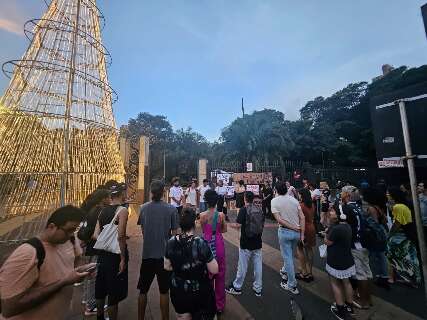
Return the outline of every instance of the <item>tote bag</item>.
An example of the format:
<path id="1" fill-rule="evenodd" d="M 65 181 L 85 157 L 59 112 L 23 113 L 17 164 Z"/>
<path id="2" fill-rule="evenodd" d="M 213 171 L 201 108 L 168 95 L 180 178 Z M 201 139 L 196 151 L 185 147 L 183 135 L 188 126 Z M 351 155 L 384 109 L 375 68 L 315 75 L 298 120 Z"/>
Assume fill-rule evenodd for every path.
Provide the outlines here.
<path id="1" fill-rule="evenodd" d="M 115 224 L 115 222 L 119 213 L 123 207 L 119 206 L 116 211 L 115 215 L 109 224 L 105 225 L 100 233 L 94 246 L 95 249 L 101 250 L 109 252 L 116 254 L 120 254 L 121 252 L 118 239 L 118 225 Z"/>

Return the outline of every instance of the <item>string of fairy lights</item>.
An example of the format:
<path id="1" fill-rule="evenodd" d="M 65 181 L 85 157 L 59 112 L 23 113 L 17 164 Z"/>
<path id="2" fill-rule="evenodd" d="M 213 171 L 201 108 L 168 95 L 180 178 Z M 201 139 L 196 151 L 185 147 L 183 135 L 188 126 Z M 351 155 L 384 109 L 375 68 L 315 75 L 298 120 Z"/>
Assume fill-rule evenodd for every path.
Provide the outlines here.
<path id="1" fill-rule="evenodd" d="M 3 66 L 3 71 L 11 78 L 10 83 L 0 101 L 0 221 L 16 216 L 47 212 L 61 204 L 61 190 L 65 191 L 64 203 L 80 204 L 86 196 L 98 186 L 111 179 L 122 180 L 124 175 L 123 163 L 119 152 L 117 132 L 112 108 L 112 104 L 116 99 L 116 95 L 108 83 L 107 68 L 111 56 L 101 42 L 100 12 L 94 0 L 52 0 L 42 18 L 28 22 L 25 31 L 31 42 L 21 60 L 10 61 Z"/>

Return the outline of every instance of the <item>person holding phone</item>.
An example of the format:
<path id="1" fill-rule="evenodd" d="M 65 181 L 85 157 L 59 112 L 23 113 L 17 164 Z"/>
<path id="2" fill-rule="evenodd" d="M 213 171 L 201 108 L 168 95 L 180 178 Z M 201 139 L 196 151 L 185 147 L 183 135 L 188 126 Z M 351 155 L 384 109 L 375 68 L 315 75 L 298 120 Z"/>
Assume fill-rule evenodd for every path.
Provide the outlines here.
<path id="1" fill-rule="evenodd" d="M 2 315 L 5 319 L 12 318 L 16 320 L 44 319 L 59 320 L 67 319 L 73 291 L 72 285 L 81 281 L 93 271 L 94 264 L 85 265 L 75 268 L 75 255 L 73 245 L 70 240 L 80 223 L 84 217 L 84 212 L 80 209 L 70 205 L 58 209 L 49 217 L 46 227 L 38 237 L 31 239 L 17 248 L 6 261 L 0 270 L 0 291 Z"/>

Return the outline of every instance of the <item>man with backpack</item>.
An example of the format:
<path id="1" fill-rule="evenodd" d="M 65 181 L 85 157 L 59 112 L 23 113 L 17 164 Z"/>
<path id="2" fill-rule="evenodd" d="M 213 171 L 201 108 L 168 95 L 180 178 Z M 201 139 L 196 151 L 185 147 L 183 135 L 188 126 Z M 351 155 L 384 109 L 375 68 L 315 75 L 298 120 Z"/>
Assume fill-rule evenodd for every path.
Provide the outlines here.
<path id="1" fill-rule="evenodd" d="M 239 255 L 237 274 L 234 281 L 226 290 L 227 293 L 235 295 L 240 295 L 247 271 L 249 261 L 253 256 L 254 272 L 254 276 L 253 291 L 257 297 L 261 297 L 262 293 L 262 235 L 264 224 L 264 215 L 261 209 L 253 204 L 254 196 L 253 192 L 247 191 L 245 194 L 245 207 L 240 209 L 236 222 L 232 227 L 241 228 Z"/>
<path id="2" fill-rule="evenodd" d="M 371 303 L 370 286 L 370 281 L 373 277 L 370 267 L 369 261 L 368 240 L 368 235 L 373 232 L 368 231 L 368 223 L 359 203 L 361 200 L 360 194 L 357 188 L 353 186 L 346 186 L 342 188 L 341 197 L 343 213 L 347 216 L 347 220 L 352 229 L 352 254 L 355 262 L 356 274 L 353 280 L 353 284 L 360 297 L 360 301 L 353 300 L 354 306 L 360 309 L 369 309 Z"/>
<path id="3" fill-rule="evenodd" d="M 0 270 L 0 290 L 2 319 L 12 318 L 16 320 L 39 319 L 62 320 L 67 318 L 73 291 L 72 285 L 81 281 L 96 269 L 96 264 L 88 264 L 74 269 L 75 257 L 74 247 L 70 240 L 84 217 L 84 212 L 80 209 L 69 205 L 58 209 L 48 219 L 46 227 L 38 237 L 29 240 L 17 248 L 6 261 Z"/>

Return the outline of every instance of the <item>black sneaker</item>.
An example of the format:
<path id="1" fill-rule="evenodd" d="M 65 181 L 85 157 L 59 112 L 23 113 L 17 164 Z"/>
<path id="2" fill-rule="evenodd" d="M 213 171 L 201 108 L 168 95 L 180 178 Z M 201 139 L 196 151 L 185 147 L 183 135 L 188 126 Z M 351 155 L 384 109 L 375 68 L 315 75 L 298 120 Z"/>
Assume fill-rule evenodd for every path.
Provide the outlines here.
<path id="1" fill-rule="evenodd" d="M 349 314 L 352 316 L 354 316 L 357 314 L 354 311 L 354 310 L 353 306 L 348 303 L 344 303 L 346 304 L 344 305 L 347 312 Z M 335 303 L 334 301 L 333 306 L 336 307 L 336 302 Z"/>
<path id="2" fill-rule="evenodd" d="M 286 272 L 281 269 L 280 271 L 280 275 L 283 281 L 287 282 L 288 281 L 288 277 Z"/>
<path id="3" fill-rule="evenodd" d="M 261 297 L 262 295 L 262 291 L 256 291 L 254 288 L 253 291 L 256 297 Z"/>
<path id="4" fill-rule="evenodd" d="M 288 282 L 282 281 L 280 285 L 282 289 L 286 290 L 290 292 L 295 295 L 298 295 L 299 293 L 299 291 L 297 287 L 292 287 L 288 285 Z"/>
<path id="5" fill-rule="evenodd" d="M 340 320 L 345 320 L 345 311 L 343 310 L 339 310 L 339 309 L 336 304 L 332 304 L 330 308 L 331 311 L 336 318 Z"/>
<path id="6" fill-rule="evenodd" d="M 228 294 L 237 295 L 241 295 L 242 291 L 237 289 L 233 286 L 233 284 L 230 285 L 230 286 L 225 289 L 225 290 Z"/>

